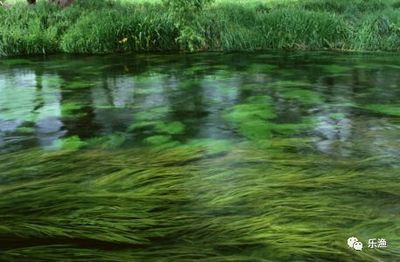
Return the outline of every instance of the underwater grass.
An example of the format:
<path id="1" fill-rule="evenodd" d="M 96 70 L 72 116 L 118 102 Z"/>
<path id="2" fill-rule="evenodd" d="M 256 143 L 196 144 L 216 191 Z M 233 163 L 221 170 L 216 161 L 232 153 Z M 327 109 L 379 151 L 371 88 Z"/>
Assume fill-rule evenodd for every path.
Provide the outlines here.
<path id="1" fill-rule="evenodd" d="M 44 86 L 60 86 L 63 96 L 59 110 L 65 124 L 87 122 L 83 114 L 88 107 L 109 112 L 96 112 L 108 122 L 128 112 L 130 117 L 121 119 L 117 128 L 98 133 L 99 127 L 79 128 L 83 135 L 70 126 L 65 127 L 69 132 L 44 149 L 28 145 L 0 152 L 0 261 L 243 261 L 396 261 L 400 255 L 399 186 L 398 121 L 397 84 L 397 59 L 391 54 L 358 58 L 344 54 L 314 54 L 313 59 L 295 52 L 282 59 L 273 54 L 244 56 L 240 54 L 218 56 L 212 54 L 158 56 L 138 56 L 125 63 L 118 63 L 124 56 L 99 56 L 82 59 L 51 59 L 43 65 L 41 61 L 4 59 L 4 72 L 22 72 L 20 76 L 10 76 L 10 81 L 3 81 L 5 89 L 19 84 L 25 91 L 3 93 L 3 110 L 19 114 L 2 114 L 8 119 L 26 121 L 19 131 L 38 137 L 35 119 L 17 108 L 35 108 L 28 92 L 31 82 L 20 82 L 32 66 Z M 338 145 L 346 148 L 350 142 L 350 154 L 343 154 L 336 148 L 325 154 L 316 148 L 317 139 L 325 139 L 314 130 L 320 125 L 337 129 L 350 117 L 354 136 Z M 369 238 L 385 238 L 388 242 L 388 249 L 355 252 L 347 247 L 346 239 L 354 235 L 367 244 Z M 123 92 L 118 96 L 114 88 L 124 86 L 129 90 L 138 89 L 138 96 L 126 105 L 102 101 L 108 94 L 115 98 L 131 95 Z M 348 96 L 347 87 L 353 90 L 347 70 L 363 65 L 375 64 L 380 70 L 365 69 L 355 73 L 363 89 Z M 192 133 L 193 127 L 211 127 L 216 123 L 220 124 L 225 136 L 211 136 L 216 130 L 202 136 Z M 150 60 L 154 64 L 140 72 L 134 71 L 125 76 L 125 67 L 136 65 L 147 67 Z M 335 87 L 329 89 L 322 84 L 324 76 L 337 76 Z M 37 100 L 54 101 L 49 89 L 44 93 L 37 92 Z M 98 78 L 104 79 L 105 93 L 88 93 L 98 88 Z M 293 61 L 307 61 L 313 67 L 299 67 L 291 65 Z M 192 106 L 199 98 L 191 95 L 197 91 L 202 100 L 199 107 Z M 171 88 L 168 84 L 168 75 L 178 83 Z M 284 113 L 293 106 L 289 120 Z M 189 120 L 211 118 L 203 123 Z M 172 100 L 160 102 L 159 96 Z M 45 117 L 55 117 L 50 110 Z M 206 70 L 211 62 L 212 71 Z"/>
<path id="2" fill-rule="evenodd" d="M 62 260 L 73 257 L 79 261 L 119 261 L 152 259 L 182 261 L 192 260 L 235 261 L 287 261 L 311 259 L 315 261 L 380 261 L 385 258 L 394 260 L 400 253 L 398 249 L 400 222 L 393 210 L 400 197 L 395 168 L 386 168 L 382 174 L 375 164 L 380 159 L 330 159 L 306 154 L 300 161 L 296 154 L 284 153 L 271 148 L 270 152 L 243 145 L 220 147 L 217 155 L 208 155 L 206 148 L 212 149 L 215 142 L 196 143 L 160 150 L 142 148 L 115 151 L 86 149 L 77 151 L 64 150 L 55 152 L 36 150 L 0 155 L 1 192 L 0 203 L 1 212 L 0 240 L 2 247 L 0 259 L 4 261 L 37 259 L 42 260 Z M 362 252 L 354 252 L 346 247 L 346 240 L 351 235 L 356 235 L 364 241 L 374 236 L 385 236 L 390 242 L 390 247 L 380 252 L 369 250 Z M 287 145 L 295 145 L 291 139 Z"/>
<path id="3" fill-rule="evenodd" d="M 400 50 L 400 10 L 394 1 L 324 1 L 308 0 L 306 1 L 272 1 L 247 4 L 240 2 L 218 1 L 206 8 L 199 18 L 198 24 L 195 28 L 196 39 L 195 51 L 285 49 L 317 50 L 326 49 L 349 50 L 389 50 L 393 51 Z M 34 7 L 28 7 L 22 2 L 9 9 L 0 9 L 0 56 L 37 54 L 61 53 L 97 53 L 167 51 L 190 51 L 186 45 L 177 40 L 190 36 L 185 36 L 186 31 L 177 27 L 178 22 L 159 1 L 92 1 L 78 1 L 70 7 L 61 9 L 42 0 Z"/>

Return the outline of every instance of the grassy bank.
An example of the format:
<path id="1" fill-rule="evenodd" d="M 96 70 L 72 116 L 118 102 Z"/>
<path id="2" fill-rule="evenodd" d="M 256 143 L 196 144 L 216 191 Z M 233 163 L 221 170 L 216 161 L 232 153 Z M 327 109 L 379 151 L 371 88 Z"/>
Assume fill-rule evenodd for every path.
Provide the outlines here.
<path id="1" fill-rule="evenodd" d="M 359 0 L 353 1 L 307 0 L 302 2 L 292 1 L 268 1 L 260 2 L 252 1 L 247 4 L 243 2 L 218 1 L 207 8 L 200 15 L 195 30 L 200 39 L 196 39 L 194 47 L 196 51 L 213 50 L 303 49 L 311 50 L 322 49 L 359 50 L 400 50 L 400 0 Z M 176 40 L 186 33 L 176 26 L 176 20 L 160 2 L 154 1 L 92 1 L 79 1 L 71 7 L 62 10 L 41 0 L 36 7 L 28 7 L 22 2 L 17 2 L 11 9 L 0 9 L 0 55 L 5 56 L 13 55 L 55 53 L 61 52 L 70 53 L 95 53 L 187 50 L 188 46 Z"/>

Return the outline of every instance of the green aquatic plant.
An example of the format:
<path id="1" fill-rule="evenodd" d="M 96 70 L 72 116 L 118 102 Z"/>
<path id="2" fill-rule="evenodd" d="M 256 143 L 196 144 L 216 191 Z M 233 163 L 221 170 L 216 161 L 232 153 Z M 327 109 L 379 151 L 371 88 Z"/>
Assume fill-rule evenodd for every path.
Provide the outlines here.
<path id="1" fill-rule="evenodd" d="M 400 237 L 395 233 L 399 226 L 399 219 L 393 213 L 400 191 L 395 175 L 397 170 L 387 166 L 383 170 L 376 166 L 380 159 L 365 159 L 353 158 L 335 159 L 318 155 L 303 155 L 301 159 L 294 153 L 282 153 L 266 154 L 265 150 L 246 147 L 230 146 L 226 153 L 207 157 L 203 141 L 196 146 L 196 141 L 189 147 L 171 147 L 155 151 L 144 148 L 138 148 L 118 151 L 82 150 L 61 153 L 35 150 L 0 155 L 0 172 L 0 199 L 1 217 L 0 239 L 6 235 L 8 242 L 2 242 L 1 260 L 12 260 L 26 256 L 38 260 L 63 260 L 73 257 L 87 261 L 110 260 L 118 261 L 155 259 L 190 260 L 194 258 L 205 260 L 293 260 L 328 260 L 333 257 L 341 261 L 377 261 L 383 258 L 391 260 L 398 256 L 396 249 L 389 248 L 374 252 L 356 252 L 346 247 L 345 240 L 352 234 L 365 241 L 373 235 L 383 235 L 394 245 L 400 244 Z M 44 245 L 38 240 L 50 240 Z M 215 141 L 208 141 L 210 147 Z M 14 245 L 6 245 L 11 240 Z"/>
<path id="2" fill-rule="evenodd" d="M 160 145 L 165 144 L 171 141 L 172 137 L 168 135 L 155 135 L 153 136 L 147 137 L 144 141 L 152 145 Z"/>
<path id="3" fill-rule="evenodd" d="M 12 66 L 21 65 L 19 66 L 26 65 L 30 65 L 34 64 L 34 62 L 28 59 L 24 59 L 20 58 L 17 59 L 15 58 L 11 59 L 2 59 L 2 62 L 1 60 L 0 64 L 5 65 Z"/>
<path id="4" fill-rule="evenodd" d="M 124 144 L 124 143 L 128 141 L 129 137 L 129 135 L 121 132 L 122 133 L 116 133 L 108 135 L 97 137 L 91 138 L 87 140 L 85 140 L 85 142 L 89 148 L 98 148 L 110 150 L 121 148 Z"/>
<path id="5" fill-rule="evenodd" d="M 54 141 L 50 147 L 50 148 L 59 149 L 70 151 L 76 151 L 82 148 L 83 147 L 87 146 L 87 143 L 83 141 L 77 136 L 73 136 L 65 138 L 64 138 Z"/>
<path id="6" fill-rule="evenodd" d="M 66 89 L 84 89 L 92 87 L 97 84 L 96 82 L 92 81 L 85 80 L 79 79 L 74 80 L 76 81 L 68 81 L 64 87 Z"/>
<path id="7" fill-rule="evenodd" d="M 350 67 L 335 65 L 325 65 L 321 67 L 323 71 L 333 75 L 346 73 L 350 73 L 351 72 L 351 68 Z"/>
<path id="8" fill-rule="evenodd" d="M 267 96 L 262 97 L 251 97 L 248 99 L 248 103 L 236 105 L 225 112 L 224 118 L 230 122 L 232 122 L 245 137 L 253 139 L 268 139 L 270 136 L 270 128 L 268 120 L 275 118 L 276 116 L 273 109 L 271 105 L 271 98 Z"/>
<path id="9" fill-rule="evenodd" d="M 322 103 L 323 101 L 322 97 L 316 92 L 311 90 L 306 89 L 292 88 L 287 88 L 280 93 L 281 96 L 287 99 L 294 100 L 296 100 L 303 104 L 309 105 Z"/>
<path id="10" fill-rule="evenodd" d="M 204 150 L 207 154 L 211 155 L 223 153 L 227 153 L 231 148 L 232 150 L 232 142 L 228 140 L 207 139 L 194 139 L 187 141 L 187 143 L 181 147 L 189 147 L 200 148 Z"/>
<path id="11" fill-rule="evenodd" d="M 165 123 L 163 122 L 159 122 L 155 124 L 155 129 L 158 131 L 156 132 L 165 133 L 172 135 L 182 134 L 183 133 L 185 129 L 185 125 L 182 123 L 178 121 L 174 121 L 174 122 Z"/>
<path id="12" fill-rule="evenodd" d="M 370 104 L 368 105 L 363 106 L 360 108 L 366 109 L 370 111 L 382 114 L 384 114 L 392 116 L 400 116 L 400 105 L 398 104 Z"/>
<path id="13" fill-rule="evenodd" d="M 314 121 L 311 120 L 313 119 L 307 119 L 302 122 L 298 123 L 271 123 L 271 130 L 275 133 L 283 135 L 291 135 L 300 133 L 307 130 L 308 129 L 312 128 L 314 125 Z"/>
<path id="14" fill-rule="evenodd" d="M 16 132 L 28 134 L 36 132 L 34 131 L 36 130 L 32 127 L 20 127 L 16 129 Z"/>
<path id="15" fill-rule="evenodd" d="M 170 110 L 170 108 L 165 106 L 166 107 L 163 106 L 159 107 L 153 107 L 148 110 L 135 113 L 135 120 L 136 118 L 139 122 L 142 121 L 150 121 L 159 119 L 165 117 L 166 115 Z"/>
<path id="16" fill-rule="evenodd" d="M 310 87 L 310 83 L 306 81 L 302 81 L 298 80 L 297 81 L 285 80 L 277 80 L 279 81 L 275 81 L 269 84 L 269 87 L 276 89 L 287 88 L 303 88 Z"/>
<path id="17" fill-rule="evenodd" d="M 238 130 L 241 134 L 247 138 L 258 140 L 264 140 L 268 144 L 267 140 L 271 139 L 274 134 L 291 135 L 300 133 L 310 128 L 314 125 L 314 121 L 312 117 L 304 118 L 300 123 L 281 123 L 274 121 L 277 116 L 273 107 L 271 98 L 266 96 L 262 97 L 258 96 L 259 97 L 250 97 L 245 104 L 236 105 L 225 112 L 224 117 L 227 121 L 232 123 Z M 286 98 L 293 98 L 301 100 L 303 103 L 320 102 L 319 97 L 314 97 L 312 92 L 308 93 L 307 90 L 300 90 L 306 92 L 294 92 L 289 91 L 282 94 L 287 94 Z M 298 96 L 299 93 L 303 96 Z"/>
<path id="18" fill-rule="evenodd" d="M 62 104 L 61 109 L 61 113 L 63 118 L 78 118 L 86 114 L 84 113 L 82 113 L 81 110 L 84 106 L 82 104 L 75 102 L 66 102 Z"/>

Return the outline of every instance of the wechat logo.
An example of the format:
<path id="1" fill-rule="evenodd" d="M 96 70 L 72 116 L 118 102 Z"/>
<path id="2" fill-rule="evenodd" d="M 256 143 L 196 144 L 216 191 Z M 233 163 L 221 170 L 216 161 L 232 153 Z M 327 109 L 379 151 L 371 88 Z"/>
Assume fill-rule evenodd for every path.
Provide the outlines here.
<path id="1" fill-rule="evenodd" d="M 349 247 L 357 251 L 362 251 L 363 247 L 363 246 L 362 242 L 358 241 L 358 239 L 357 238 L 353 236 L 353 237 L 348 238 L 347 243 Z"/>

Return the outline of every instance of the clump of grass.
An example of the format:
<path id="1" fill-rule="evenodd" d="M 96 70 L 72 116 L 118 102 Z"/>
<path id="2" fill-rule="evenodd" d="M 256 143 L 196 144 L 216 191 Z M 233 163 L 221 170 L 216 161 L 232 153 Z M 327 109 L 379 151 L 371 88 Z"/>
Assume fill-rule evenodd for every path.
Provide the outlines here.
<path id="1" fill-rule="evenodd" d="M 127 51 L 157 51 L 178 50 L 175 40 L 178 36 L 177 32 L 171 20 L 165 15 L 160 15 L 159 11 L 154 7 L 148 7 L 144 10 L 131 8 L 125 9 L 103 9 L 99 11 L 89 13 L 81 17 L 78 22 L 66 31 L 61 40 L 61 49 L 66 52 L 71 53 L 105 53 Z M 102 22 L 98 23 L 98 17 L 102 17 Z"/>
<path id="2" fill-rule="evenodd" d="M 29 9 L 24 6 L 25 5 L 19 4 L 12 8 L 5 10 L 0 9 L 0 14 L 1 18 L 0 25 L 0 55 L 13 55 L 36 54 L 44 54 L 58 51 L 57 36 L 57 23 L 45 26 L 44 25 L 48 17 L 47 13 L 51 14 L 55 12 L 54 7 L 46 4 L 40 3 L 36 8 Z"/>
<path id="3" fill-rule="evenodd" d="M 58 52 L 75 53 L 99 53 L 161 51 L 181 50 L 186 51 L 221 50 L 297 49 L 382 50 L 399 50 L 400 11 L 397 7 L 398 2 L 377 0 L 371 1 L 359 0 L 350 2 L 346 1 L 325 1 L 308 0 L 304 2 L 271 2 L 260 4 L 251 4 L 220 2 L 208 6 L 196 16 L 196 21 L 186 21 L 191 24 L 185 27 L 177 16 L 161 2 L 147 3 L 146 2 L 90 1 L 77 0 L 72 6 L 62 9 L 43 0 L 32 8 L 20 3 L 9 9 L 0 9 L 1 18 L 0 25 L 0 56 L 26 54 L 46 54 Z"/>
<path id="4" fill-rule="evenodd" d="M 376 50 L 383 50 L 387 51 L 394 50 L 400 50 L 400 21 L 399 17 L 400 13 L 399 11 L 389 11 L 383 13 L 375 14 L 368 16 L 363 22 L 360 26 L 360 31 L 354 36 L 354 40 L 353 45 L 355 49 Z"/>

